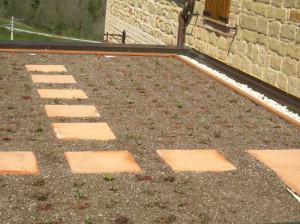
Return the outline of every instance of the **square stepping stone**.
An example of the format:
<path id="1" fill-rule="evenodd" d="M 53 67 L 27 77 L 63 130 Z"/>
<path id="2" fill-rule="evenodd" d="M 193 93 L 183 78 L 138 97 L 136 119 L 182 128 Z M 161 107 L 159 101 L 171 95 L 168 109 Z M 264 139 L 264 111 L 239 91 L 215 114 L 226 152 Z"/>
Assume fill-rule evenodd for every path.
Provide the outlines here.
<path id="1" fill-rule="evenodd" d="M 95 106 L 77 105 L 45 105 L 45 109 L 48 116 L 49 117 L 100 117 L 100 115 Z"/>
<path id="2" fill-rule="evenodd" d="M 31 75 L 31 76 L 33 83 L 56 83 L 60 84 L 67 83 L 76 83 L 75 79 L 74 78 L 72 75 Z"/>
<path id="3" fill-rule="evenodd" d="M 11 152 L 0 152 L 0 174 L 35 174 L 39 173 L 39 171 L 37 163 L 34 155 L 33 152 L 22 152 L 15 151 Z"/>
<path id="4" fill-rule="evenodd" d="M 276 172 L 280 179 L 291 189 L 299 195 L 300 195 L 300 150 L 249 150 L 248 153 L 255 157 L 258 160 L 263 163 L 271 169 Z"/>
<path id="5" fill-rule="evenodd" d="M 81 90 L 77 89 L 73 90 L 67 89 L 38 89 L 38 92 L 41 98 L 64 99 L 86 99 L 88 98 L 86 94 Z"/>
<path id="6" fill-rule="evenodd" d="M 53 123 L 52 126 L 54 132 L 57 138 L 63 140 L 113 140 L 117 138 L 115 136 L 109 127 L 106 123 Z"/>
<path id="7" fill-rule="evenodd" d="M 26 65 L 27 71 L 32 72 L 65 72 L 67 71 L 63 65 Z"/>
<path id="8" fill-rule="evenodd" d="M 128 151 L 88 151 L 86 152 L 65 152 L 65 155 L 70 166 L 72 173 L 103 173 L 124 172 L 142 172 L 139 166 L 132 157 Z"/>
<path id="9" fill-rule="evenodd" d="M 215 150 L 157 150 L 158 155 L 171 167 L 173 171 L 179 172 L 181 171 L 202 172 L 219 172 L 235 170 L 237 169 L 219 153 Z"/>

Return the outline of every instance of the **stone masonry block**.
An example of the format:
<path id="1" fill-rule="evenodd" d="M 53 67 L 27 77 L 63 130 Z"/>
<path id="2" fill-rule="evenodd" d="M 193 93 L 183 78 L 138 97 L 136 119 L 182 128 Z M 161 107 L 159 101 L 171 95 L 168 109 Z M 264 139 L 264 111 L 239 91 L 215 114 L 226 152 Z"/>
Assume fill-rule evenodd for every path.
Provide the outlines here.
<path id="1" fill-rule="evenodd" d="M 238 55 L 234 55 L 233 58 L 233 66 L 238 69 L 242 69 L 241 68 L 242 61 L 240 56 Z"/>
<path id="2" fill-rule="evenodd" d="M 294 41 L 296 32 L 296 26 L 292 25 L 290 25 L 284 24 L 283 26 L 282 24 L 281 31 L 280 35 L 282 39 L 283 38 L 293 41 Z"/>
<path id="3" fill-rule="evenodd" d="M 277 21 L 272 21 L 274 22 L 269 23 L 269 33 L 268 31 L 269 36 L 276 37 L 278 38 L 280 35 L 281 23 Z"/>
<path id="4" fill-rule="evenodd" d="M 266 66 L 268 60 L 267 59 L 266 48 L 262 46 L 260 48 L 259 46 L 258 57 L 258 63 L 257 63 L 258 65 L 263 67 Z"/>
<path id="5" fill-rule="evenodd" d="M 287 90 L 288 78 L 286 74 L 279 72 L 277 76 L 276 85 L 276 86 L 285 91 Z"/>
<path id="6" fill-rule="evenodd" d="M 287 16 L 287 10 L 284 8 L 275 8 L 274 11 L 274 18 L 281 20 L 286 20 Z"/>
<path id="7" fill-rule="evenodd" d="M 242 62 L 241 69 L 247 73 L 251 74 L 252 72 L 252 62 L 249 58 L 245 58 Z"/>
<path id="8" fill-rule="evenodd" d="M 300 10 L 299 10 L 294 9 L 290 11 L 290 13 L 289 20 L 296 23 L 300 23 Z"/>
<path id="9" fill-rule="evenodd" d="M 269 47 L 269 37 L 263 34 L 259 34 L 257 39 L 259 44 L 265 46 L 265 47 Z"/>
<path id="10" fill-rule="evenodd" d="M 283 57 L 275 53 L 272 53 L 271 56 L 270 60 L 270 64 L 271 68 L 272 68 L 279 71 L 280 70 L 281 70 L 282 63 L 283 59 Z"/>
<path id="11" fill-rule="evenodd" d="M 281 0 L 272 0 L 271 3 L 273 5 L 277 7 L 282 7 L 282 5 L 283 1 Z"/>
<path id="12" fill-rule="evenodd" d="M 258 3 L 254 5 L 254 12 L 259 15 L 266 16 L 267 12 L 267 5 L 262 3 Z"/>
<path id="13" fill-rule="evenodd" d="M 261 79 L 262 79 L 262 71 L 263 71 L 262 67 L 259 66 L 255 64 L 252 66 L 252 75 L 253 75 L 258 78 Z"/>
<path id="14" fill-rule="evenodd" d="M 264 68 L 263 71 L 263 80 L 268 83 L 275 86 L 276 85 L 277 73 L 278 73 L 277 71 L 270 68 Z"/>
<path id="15" fill-rule="evenodd" d="M 241 56 L 246 55 L 247 53 L 247 42 L 245 41 L 238 41 L 237 44 L 237 54 Z"/>
<path id="16" fill-rule="evenodd" d="M 295 59 L 292 59 L 288 57 L 287 57 L 285 58 L 284 58 L 282 66 L 282 72 L 286 73 L 288 75 L 292 76 L 296 76 L 298 63 L 297 62 Z"/>
<path id="17" fill-rule="evenodd" d="M 258 64 L 259 62 L 259 57 L 260 47 L 256 45 L 254 46 L 253 46 L 251 54 L 251 59 L 253 63 Z"/>
<path id="18" fill-rule="evenodd" d="M 289 8 L 296 8 L 298 3 L 297 1 L 299 0 L 284 0 L 284 5 L 283 3 L 284 7 Z"/>
<path id="19" fill-rule="evenodd" d="M 269 23 L 269 20 L 265 18 L 260 16 L 259 18 L 258 16 L 257 23 L 257 31 L 260 33 L 267 35 Z"/>
<path id="20" fill-rule="evenodd" d="M 258 36 L 256 32 L 254 32 L 244 29 L 242 32 L 242 39 L 246 40 L 248 42 L 257 43 L 257 38 Z"/>
<path id="21" fill-rule="evenodd" d="M 240 26 L 243 28 L 247 29 L 251 31 L 256 31 L 257 23 L 257 18 L 255 16 L 241 15 L 241 19 Z"/>
<path id="22" fill-rule="evenodd" d="M 287 44 L 286 49 L 286 55 L 290 57 L 299 61 L 300 59 L 300 46 L 294 45 L 296 44 L 290 43 L 292 44 Z"/>
<path id="23" fill-rule="evenodd" d="M 291 76 L 288 78 L 288 82 L 287 91 L 292 94 L 298 97 L 300 97 L 300 78 L 295 77 Z"/>
<path id="24" fill-rule="evenodd" d="M 271 50 L 277 53 L 282 56 L 285 56 L 286 52 L 286 45 L 285 43 L 274 38 L 270 38 L 270 46 L 269 44 L 270 50 Z"/>
<path id="25" fill-rule="evenodd" d="M 157 8 L 155 3 L 150 1 L 146 1 L 146 7 L 149 13 L 153 14 L 157 14 L 156 13 Z"/>
<path id="26" fill-rule="evenodd" d="M 300 44 L 300 30 L 298 30 L 295 37 L 295 42 L 296 44 Z"/>
<path id="27" fill-rule="evenodd" d="M 227 40 L 228 39 L 222 36 L 220 36 L 220 38 L 218 40 L 218 47 L 223 50 L 228 50 L 229 44 Z"/>
<path id="28" fill-rule="evenodd" d="M 253 11 L 254 6 L 254 2 L 251 0 L 242 0 L 242 8 L 245 9 L 250 10 L 248 11 Z"/>

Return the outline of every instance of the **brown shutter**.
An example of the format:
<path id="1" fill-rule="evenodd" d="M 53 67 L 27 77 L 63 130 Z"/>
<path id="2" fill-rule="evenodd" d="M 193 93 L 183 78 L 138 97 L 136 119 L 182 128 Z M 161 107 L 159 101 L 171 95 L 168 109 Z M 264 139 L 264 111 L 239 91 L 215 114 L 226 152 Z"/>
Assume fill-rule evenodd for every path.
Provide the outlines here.
<path id="1" fill-rule="evenodd" d="M 219 20 L 223 22 L 227 23 L 229 19 L 230 4 L 230 0 L 218 0 L 219 4 L 217 16 L 217 20 Z"/>
<path id="2" fill-rule="evenodd" d="M 203 15 L 213 19 L 227 23 L 229 18 L 230 4 L 231 0 L 206 0 L 205 3 L 205 10 L 203 13 Z"/>

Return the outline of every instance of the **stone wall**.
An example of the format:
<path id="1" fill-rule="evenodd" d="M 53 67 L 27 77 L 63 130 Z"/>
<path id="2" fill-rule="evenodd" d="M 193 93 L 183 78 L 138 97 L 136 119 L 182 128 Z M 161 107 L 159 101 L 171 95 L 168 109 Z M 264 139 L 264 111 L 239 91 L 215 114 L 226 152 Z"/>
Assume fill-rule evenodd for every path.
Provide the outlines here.
<path id="1" fill-rule="evenodd" d="M 195 14 L 192 18 L 187 28 L 186 45 L 193 47 L 203 52 L 251 75 L 259 78 L 273 85 L 300 98 L 300 0 L 231 0 L 231 5 L 228 25 L 217 23 L 203 17 L 202 13 L 204 9 L 205 0 L 196 1 Z M 184 0 L 176 0 L 172 1 L 162 0 L 125 0 L 121 1 L 115 0 L 108 0 L 106 27 L 106 32 L 115 33 L 120 33 L 124 30 L 127 30 L 128 39 L 127 43 L 144 44 L 161 44 L 176 45 L 178 25 L 178 16 L 183 6 Z M 237 30 L 228 28 L 237 26 Z"/>

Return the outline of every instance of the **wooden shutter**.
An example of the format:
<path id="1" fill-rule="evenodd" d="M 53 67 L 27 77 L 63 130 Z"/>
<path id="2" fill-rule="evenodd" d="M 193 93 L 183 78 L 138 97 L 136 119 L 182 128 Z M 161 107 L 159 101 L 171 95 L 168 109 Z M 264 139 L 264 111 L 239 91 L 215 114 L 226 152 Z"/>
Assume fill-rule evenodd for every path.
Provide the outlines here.
<path id="1" fill-rule="evenodd" d="M 229 19 L 230 4 L 231 0 L 206 0 L 205 3 L 205 10 L 203 13 L 203 15 L 215 20 L 221 21 L 227 23 Z"/>

